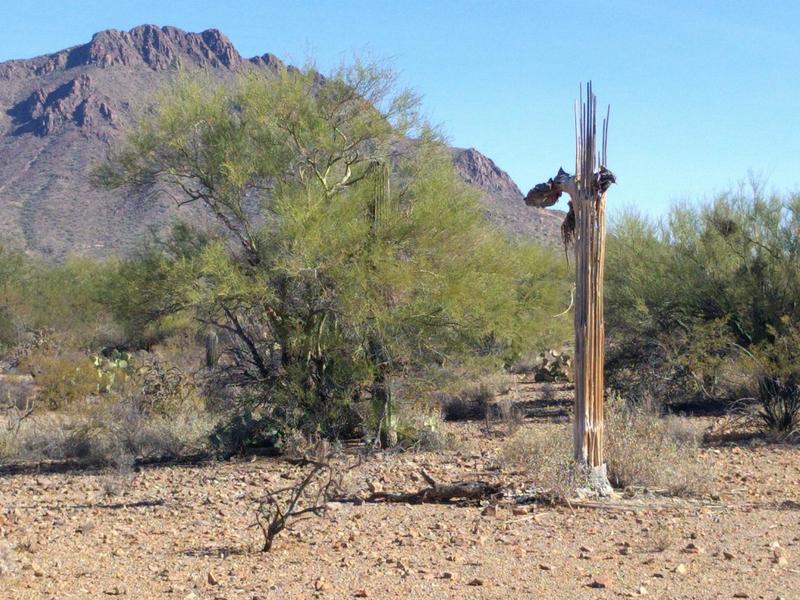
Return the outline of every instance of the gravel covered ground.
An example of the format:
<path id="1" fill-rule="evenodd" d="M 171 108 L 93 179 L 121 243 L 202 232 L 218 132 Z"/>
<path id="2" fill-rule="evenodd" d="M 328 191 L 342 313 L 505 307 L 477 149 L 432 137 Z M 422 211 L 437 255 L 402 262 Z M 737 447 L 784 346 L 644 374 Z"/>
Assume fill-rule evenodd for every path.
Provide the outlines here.
<path id="1" fill-rule="evenodd" d="M 278 459 L 263 458 L 182 465 L 145 466 L 126 476 L 92 471 L 49 472 L 37 466 L 0 474 L 0 598 L 191 598 L 214 599 L 299 598 L 601 598 L 624 597 L 677 598 L 800 598 L 800 447 L 742 443 L 704 449 L 703 457 L 717 472 L 711 496 L 695 500 L 668 499 L 641 492 L 600 507 L 501 506 L 495 511 L 482 506 L 332 503 L 326 517 L 305 519 L 278 537 L 270 554 L 259 553 L 260 533 L 254 526 L 254 505 L 264 487 L 281 487 L 298 475 L 298 468 Z M 502 426 L 489 431 L 481 422 L 449 425 L 459 440 L 458 450 L 377 455 L 349 473 L 350 490 L 414 491 L 424 485 L 421 468 L 441 482 L 475 479 L 525 486 L 521 475 L 497 470 L 497 451 L 503 440 Z M 547 426 L 530 420 L 525 428 Z"/>

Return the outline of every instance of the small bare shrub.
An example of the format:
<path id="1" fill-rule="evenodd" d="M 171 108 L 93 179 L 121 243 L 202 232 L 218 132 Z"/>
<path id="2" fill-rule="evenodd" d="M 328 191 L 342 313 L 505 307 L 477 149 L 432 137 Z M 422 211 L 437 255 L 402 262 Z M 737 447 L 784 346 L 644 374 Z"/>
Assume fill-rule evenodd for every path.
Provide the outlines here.
<path id="1" fill-rule="evenodd" d="M 18 446 L 18 438 L 20 430 L 26 420 L 30 418 L 33 413 L 34 407 L 34 401 L 32 395 L 27 395 L 24 397 L 13 396 L 8 392 L 6 402 L 0 402 L 0 460 L 12 456 L 17 452 Z"/>
<path id="2" fill-rule="evenodd" d="M 669 524 L 659 521 L 654 524 L 648 531 L 648 535 L 650 547 L 649 550 L 656 552 L 664 552 L 674 543 L 676 535 L 675 531 Z"/>
<path id="3" fill-rule="evenodd" d="M 103 490 L 105 496 L 109 498 L 121 495 L 129 485 L 133 479 L 135 460 L 134 456 L 126 452 L 122 452 L 112 459 L 109 472 L 102 478 L 101 483 Z"/>
<path id="4" fill-rule="evenodd" d="M 497 403 L 497 407 L 500 421 L 507 427 L 507 431 L 509 435 L 513 435 L 522 425 L 524 421 L 524 416 L 522 411 L 515 403 L 512 397 L 507 396 Z"/>
<path id="5" fill-rule="evenodd" d="M 201 394 L 200 386 L 196 384 L 192 376 L 169 361 L 162 358 L 155 354 L 151 354 L 144 359 L 137 376 L 137 383 L 140 387 L 142 407 L 146 411 L 167 415 L 182 410 L 188 405 L 202 405 L 204 400 Z"/>
<path id="6" fill-rule="evenodd" d="M 319 516 L 325 513 L 328 504 L 340 491 L 342 473 L 331 461 L 332 457 L 329 444 L 321 439 L 317 439 L 315 445 L 308 450 L 302 462 L 305 471 L 292 485 L 274 490 L 266 490 L 265 494 L 259 501 L 255 512 L 256 524 L 263 536 L 262 552 L 269 552 L 277 535 L 292 524 L 290 523 L 305 515 L 314 515 Z"/>
<path id="7" fill-rule="evenodd" d="M 605 424 L 605 455 L 608 467 L 609 478 L 615 487 L 640 486 L 665 490 L 674 495 L 695 495 L 705 492 L 711 476 L 708 466 L 702 462 L 699 450 L 701 434 L 692 431 L 692 426 L 684 417 L 664 417 L 644 407 L 616 400 L 608 403 Z"/>
<path id="8" fill-rule="evenodd" d="M 548 382 L 544 382 L 540 389 L 540 401 L 545 404 L 553 404 L 556 400 L 556 392 L 555 388 L 552 383 Z"/>

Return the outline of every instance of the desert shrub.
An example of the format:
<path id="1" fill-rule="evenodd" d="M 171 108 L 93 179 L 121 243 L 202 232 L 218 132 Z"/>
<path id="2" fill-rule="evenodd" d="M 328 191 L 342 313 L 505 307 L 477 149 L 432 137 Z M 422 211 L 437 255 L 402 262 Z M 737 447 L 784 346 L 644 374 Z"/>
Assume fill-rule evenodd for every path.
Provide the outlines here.
<path id="1" fill-rule="evenodd" d="M 748 365 L 753 378 L 753 390 L 756 403 L 756 417 L 769 432 L 785 437 L 800 434 L 800 327 L 787 317 L 782 320 L 778 328 L 770 327 L 771 340 L 755 346 L 744 362 Z"/>
<path id="2" fill-rule="evenodd" d="M 511 373 L 533 375 L 534 381 L 541 382 L 571 381 L 572 377 L 572 361 L 569 352 L 559 352 L 555 350 L 550 350 L 546 352 L 541 352 L 536 356 L 528 354 L 516 361 L 509 369 Z"/>
<path id="3" fill-rule="evenodd" d="M 495 397 L 494 393 L 485 383 L 476 386 L 467 388 L 459 393 L 452 395 L 442 394 L 440 399 L 443 418 L 448 421 L 481 420 L 486 419 L 492 409 L 492 404 Z"/>
<path id="4" fill-rule="evenodd" d="M 768 374 L 763 374 L 757 377 L 758 392 L 757 397 L 760 407 L 759 415 L 767 429 L 773 432 L 791 435 L 797 434 L 800 426 L 800 381 L 794 373 L 785 379 Z"/>
<path id="5" fill-rule="evenodd" d="M 85 399 L 90 395 L 99 393 L 105 386 L 104 377 L 98 373 L 89 357 L 79 351 L 62 351 L 57 353 L 42 352 L 33 354 L 21 362 L 19 369 L 32 375 L 39 389 L 38 398 L 49 408 L 54 410 L 61 409 Z"/>
<path id="6" fill-rule="evenodd" d="M 147 412 L 167 416 L 183 411 L 187 406 L 202 407 L 205 403 L 201 382 L 193 373 L 186 373 L 172 362 L 156 353 L 142 354 L 137 362 L 134 384 L 138 387 L 143 408 Z"/>
<path id="7" fill-rule="evenodd" d="M 83 464 L 101 466 L 114 466 L 133 458 L 140 459 L 176 457 L 189 453 L 203 452 L 209 449 L 209 439 L 219 417 L 205 411 L 186 407 L 167 416 L 147 413 L 142 407 L 142 399 L 134 397 L 112 397 L 98 401 L 80 412 L 66 413 L 45 412 L 34 416 L 24 422 L 14 437 L 12 450 L 5 455 L 4 460 L 73 460 Z"/>
<path id="8" fill-rule="evenodd" d="M 606 299 L 607 330 L 610 338 L 607 365 L 609 382 L 628 399 L 651 394 L 668 401 L 695 397 L 735 400 L 742 396 L 746 388 L 756 388 L 758 375 L 742 367 L 742 359 L 755 348 L 773 345 L 784 318 L 797 323 L 800 317 L 796 298 L 800 292 L 800 248 L 796 233 L 800 223 L 800 195 L 769 196 L 755 183 L 748 190 L 743 187 L 697 207 L 675 206 L 665 220 L 655 223 L 635 214 L 624 214 L 609 230 Z"/>
<path id="9" fill-rule="evenodd" d="M 703 493 L 707 487 L 711 476 L 708 465 L 703 462 L 699 452 L 702 435 L 684 418 L 673 416 L 662 416 L 648 407 L 618 400 L 608 403 L 605 425 L 605 456 L 607 463 L 609 479 L 615 487 L 642 486 L 654 489 L 664 489 L 673 495 L 693 495 Z"/>
<path id="10" fill-rule="evenodd" d="M 21 324 L 14 313 L 6 306 L 0 306 L 0 350 L 15 346 L 19 342 L 21 335 Z"/>
<path id="11" fill-rule="evenodd" d="M 243 415 L 260 415 L 266 427 L 328 436 L 357 435 L 373 425 L 360 408 L 368 398 L 374 420 L 390 420 L 394 410 L 390 384 L 410 373 L 422 380 L 465 356 L 478 355 L 497 369 L 512 362 L 524 349 L 563 342 L 569 323 L 551 318 L 565 298 L 567 266 L 556 252 L 511 241 L 484 221 L 476 192 L 459 182 L 441 138 L 420 119 L 413 95 L 394 89 L 394 75 L 379 67 L 357 64 L 322 79 L 313 69 L 285 72 L 273 77 L 248 76 L 222 84 L 187 78 L 165 92 L 95 175 L 106 186 L 177 185 L 184 199 L 218 219 L 222 233 L 178 227 L 169 241 L 120 266 L 121 282 L 111 300 L 114 313 L 135 326 L 155 328 L 194 319 L 228 337 L 221 345 L 225 366 L 216 372 L 229 386 L 246 390 Z"/>
<path id="12" fill-rule="evenodd" d="M 800 222 L 800 196 L 766 197 L 755 184 L 749 193 L 744 189 L 720 196 L 710 203 L 696 208 L 675 206 L 665 221 L 655 224 L 636 214 L 626 214 L 610 227 L 606 292 L 609 330 L 632 337 L 645 333 L 693 328 L 696 323 L 716 321 L 724 325 L 741 345 L 758 343 L 770 337 L 768 328 L 778 326 L 782 316 L 798 317 L 795 298 L 800 290 L 800 247 L 797 243 L 796 230 Z"/>
<path id="13" fill-rule="evenodd" d="M 675 495 L 695 495 L 705 492 L 712 475 L 700 456 L 699 449 L 702 436 L 694 426 L 685 419 L 672 416 L 662 416 L 639 405 L 617 400 L 609 403 L 605 423 L 605 457 L 610 481 L 614 487 L 641 486 L 656 490 L 663 490 Z M 539 493 L 554 500 L 562 500 L 572 498 L 578 489 L 587 486 L 588 473 L 575 464 L 572 443 L 572 427 L 566 424 L 520 429 L 503 445 L 500 458 L 503 465 L 524 471 L 531 479 Z"/>
<path id="14" fill-rule="evenodd" d="M 397 416 L 397 427 L 398 443 L 400 447 L 422 451 L 434 451 L 452 449 L 457 442 L 453 433 L 448 431 L 438 407 L 425 404 L 417 404 L 400 401 Z"/>
<path id="15" fill-rule="evenodd" d="M 25 332 L 49 329 L 57 331 L 60 337 L 74 347 L 98 346 L 111 343 L 119 337 L 119 329 L 112 318 L 104 297 L 107 291 L 108 275 L 117 269 L 117 263 L 111 260 L 100 262 L 87 258 L 71 257 L 60 263 L 49 263 L 32 258 L 19 251 L 6 248 L 0 243 L 0 346 L 8 348 L 20 342 Z"/>
<path id="16" fill-rule="evenodd" d="M 287 431 L 281 423 L 277 423 L 259 412 L 244 409 L 229 415 L 219 422 L 210 434 L 210 442 L 217 451 L 222 453 L 239 454 L 254 450 L 268 449 L 281 450 Z"/>

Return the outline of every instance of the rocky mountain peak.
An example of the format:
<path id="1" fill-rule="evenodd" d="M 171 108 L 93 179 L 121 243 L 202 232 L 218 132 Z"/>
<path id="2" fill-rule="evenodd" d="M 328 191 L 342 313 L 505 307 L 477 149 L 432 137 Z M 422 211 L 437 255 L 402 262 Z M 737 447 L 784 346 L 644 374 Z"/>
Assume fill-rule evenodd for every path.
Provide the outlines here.
<path id="1" fill-rule="evenodd" d="M 187 32 L 175 27 L 160 27 L 148 24 L 135 27 L 129 31 L 110 29 L 96 33 L 90 42 L 38 59 L 32 59 L 35 63 L 35 75 L 42 76 L 55 71 L 93 65 L 103 68 L 118 66 L 136 67 L 145 66 L 157 72 L 183 65 L 210 68 L 237 69 L 244 61 L 230 40 L 218 30 L 211 29 L 198 33 Z"/>
<path id="2" fill-rule="evenodd" d="M 522 197 L 521 191 L 508 174 L 497 166 L 492 160 L 473 148 L 467 149 L 455 149 L 453 153 L 456 166 L 462 176 L 467 182 L 491 193 L 509 195 L 515 197 Z"/>
<path id="3" fill-rule="evenodd" d="M 232 73 L 250 70 L 265 72 L 292 69 L 270 53 L 244 60 L 227 37 L 214 28 L 196 34 L 173 27 L 144 25 L 125 31 L 110 29 L 96 33 L 89 42 L 42 56 L 0 63 L 0 241 L 14 243 L 34 254 L 59 258 L 71 254 L 105 255 L 130 253 L 151 228 L 165 227 L 177 217 L 201 220 L 202 216 L 179 211 L 167 198 L 156 197 L 148 191 L 109 191 L 91 187 L 87 174 L 108 152 L 137 111 L 147 108 L 152 92 L 170 83 L 177 69 L 202 70 L 211 78 L 230 81 Z M 452 149 L 455 166 L 463 180 L 479 188 L 486 217 L 513 235 L 546 240 L 559 240 L 560 217 L 551 211 L 523 207 L 522 194 L 509 176 L 490 159 L 473 149 Z"/>

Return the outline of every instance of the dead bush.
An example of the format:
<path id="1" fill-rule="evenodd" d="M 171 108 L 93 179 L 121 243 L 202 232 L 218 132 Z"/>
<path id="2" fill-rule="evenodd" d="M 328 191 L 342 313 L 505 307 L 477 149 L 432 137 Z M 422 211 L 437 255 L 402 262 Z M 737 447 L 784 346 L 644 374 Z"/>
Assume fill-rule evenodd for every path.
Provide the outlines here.
<path id="1" fill-rule="evenodd" d="M 119 496 L 127 489 L 133 479 L 134 473 L 135 457 L 129 453 L 123 452 L 113 459 L 108 472 L 102 477 L 101 482 L 104 494 L 108 498 Z"/>
<path id="2" fill-rule="evenodd" d="M 150 412 L 168 415 L 174 412 L 183 410 L 187 405 L 202 405 L 204 401 L 200 387 L 192 376 L 168 360 L 163 358 L 156 354 L 148 354 L 140 360 L 141 364 L 134 379 L 140 390 L 143 408 Z"/>
<path id="3" fill-rule="evenodd" d="M 32 395 L 26 395 L 25 397 L 13 396 L 9 392 L 5 401 L 0 400 L 0 460 L 14 455 L 17 450 L 17 443 L 19 432 L 26 420 L 30 418 L 34 410 L 34 400 Z"/>
<path id="4" fill-rule="evenodd" d="M 708 465 L 702 462 L 699 450 L 702 435 L 684 417 L 662 416 L 647 407 L 616 400 L 607 403 L 605 426 L 605 452 L 609 478 L 615 487 L 641 486 L 653 489 L 663 490 L 673 495 L 697 495 L 706 491 L 711 477 Z"/>
<path id="5" fill-rule="evenodd" d="M 263 541 L 262 551 L 267 553 L 271 550 L 275 537 L 297 519 L 305 515 L 314 515 L 319 516 L 325 513 L 328 503 L 340 494 L 343 471 L 332 462 L 333 456 L 329 442 L 317 437 L 312 444 L 306 446 L 306 450 L 302 459 L 295 462 L 300 462 L 304 471 L 294 483 L 283 488 L 273 490 L 267 489 L 263 497 L 259 500 L 255 513 L 256 525 L 262 533 Z"/>
<path id="6" fill-rule="evenodd" d="M 511 435 L 519 429 L 523 423 L 523 415 L 521 411 L 514 403 L 511 399 L 506 398 L 497 403 L 497 418 L 505 427 L 509 435 Z"/>
<path id="7" fill-rule="evenodd" d="M 670 548 L 674 543 L 677 536 L 675 529 L 667 523 L 662 522 L 658 522 L 648 529 L 649 550 L 653 552 L 663 552 Z"/>

